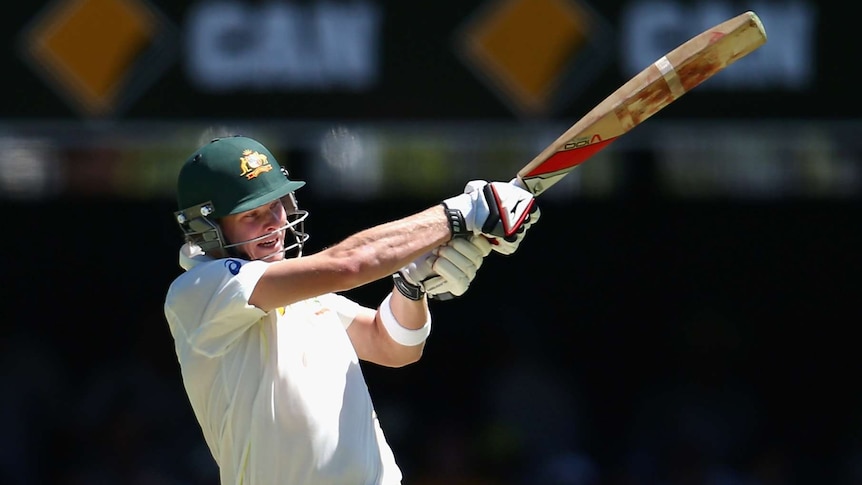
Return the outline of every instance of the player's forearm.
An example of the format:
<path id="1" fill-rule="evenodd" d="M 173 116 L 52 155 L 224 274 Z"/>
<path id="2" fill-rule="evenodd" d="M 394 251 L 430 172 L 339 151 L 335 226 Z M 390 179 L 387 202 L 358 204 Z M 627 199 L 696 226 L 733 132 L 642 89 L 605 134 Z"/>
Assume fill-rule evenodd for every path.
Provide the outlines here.
<path id="1" fill-rule="evenodd" d="M 415 330 L 421 328 L 427 323 L 429 310 L 427 299 L 412 300 L 405 297 L 393 288 L 392 295 L 389 301 L 389 305 L 392 313 L 401 327 L 410 330 Z"/>
<path id="2" fill-rule="evenodd" d="M 386 337 L 380 343 L 374 362 L 391 367 L 399 367 L 413 363 L 420 359 L 424 350 L 425 342 L 430 333 L 431 325 L 431 316 L 426 299 L 416 300 L 407 299 L 397 291 L 393 291 L 380 305 L 374 322 L 378 327 L 378 335 Z"/>
<path id="3" fill-rule="evenodd" d="M 387 277 L 420 255 L 446 242 L 451 239 L 451 230 L 442 205 L 438 205 L 406 218 L 376 226 L 349 237 L 340 243 L 324 251 L 328 257 L 345 262 L 348 268 L 348 272 L 356 277 L 356 286 Z"/>

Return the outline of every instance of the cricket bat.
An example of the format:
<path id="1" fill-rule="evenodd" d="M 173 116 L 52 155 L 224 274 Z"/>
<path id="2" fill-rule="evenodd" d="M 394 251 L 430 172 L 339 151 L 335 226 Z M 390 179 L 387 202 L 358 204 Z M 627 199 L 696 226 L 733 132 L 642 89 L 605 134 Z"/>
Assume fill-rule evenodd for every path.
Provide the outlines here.
<path id="1" fill-rule="evenodd" d="M 629 80 L 597 105 L 519 171 L 514 182 L 537 196 L 559 181 L 577 166 L 644 121 L 689 91 L 739 59 L 754 51 L 766 42 L 766 33 L 759 17 L 751 10 L 723 22 L 695 36 L 672 50 Z"/>

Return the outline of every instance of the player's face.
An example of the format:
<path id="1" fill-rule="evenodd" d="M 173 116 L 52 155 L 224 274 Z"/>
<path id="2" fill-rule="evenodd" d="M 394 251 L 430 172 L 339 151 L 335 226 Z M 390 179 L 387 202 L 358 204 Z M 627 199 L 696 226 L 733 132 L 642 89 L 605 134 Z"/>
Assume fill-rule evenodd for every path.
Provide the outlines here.
<path id="1" fill-rule="evenodd" d="M 261 259 L 268 256 L 267 260 L 271 261 L 283 259 L 285 231 L 279 229 L 284 227 L 287 221 L 285 208 L 281 200 L 278 199 L 272 202 L 248 211 L 224 217 L 221 223 L 223 234 L 230 243 L 248 241 L 272 233 L 270 237 L 240 245 L 235 248 L 240 252 L 245 254 L 251 260 Z"/>

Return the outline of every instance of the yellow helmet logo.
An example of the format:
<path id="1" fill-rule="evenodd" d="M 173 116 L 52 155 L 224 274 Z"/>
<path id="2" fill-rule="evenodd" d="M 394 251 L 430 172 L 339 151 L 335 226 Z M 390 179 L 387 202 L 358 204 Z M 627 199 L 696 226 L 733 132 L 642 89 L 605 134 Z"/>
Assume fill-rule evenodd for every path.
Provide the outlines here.
<path id="1" fill-rule="evenodd" d="M 272 170 L 272 166 L 265 155 L 263 155 L 256 151 L 247 150 L 243 150 L 243 155 L 240 160 L 241 175 L 250 180 L 256 177 L 261 173 Z"/>

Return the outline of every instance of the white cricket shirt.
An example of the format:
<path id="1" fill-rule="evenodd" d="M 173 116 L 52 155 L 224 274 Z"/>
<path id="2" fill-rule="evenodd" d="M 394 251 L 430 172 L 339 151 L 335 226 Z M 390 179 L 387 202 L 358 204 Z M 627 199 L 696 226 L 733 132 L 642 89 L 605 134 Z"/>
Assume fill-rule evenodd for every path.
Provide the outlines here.
<path id="1" fill-rule="evenodd" d="M 262 261 L 245 261 L 233 258 L 215 260 L 201 254 L 193 255 L 185 245 L 179 260 L 186 271 L 171 284 L 163 307 L 172 334 L 186 392 L 220 472 L 222 485 L 400 485 L 401 471 L 381 430 L 357 356 L 345 330 L 361 308 L 343 295 L 328 294 L 267 313 L 248 304 L 250 294 L 269 263 Z"/>

